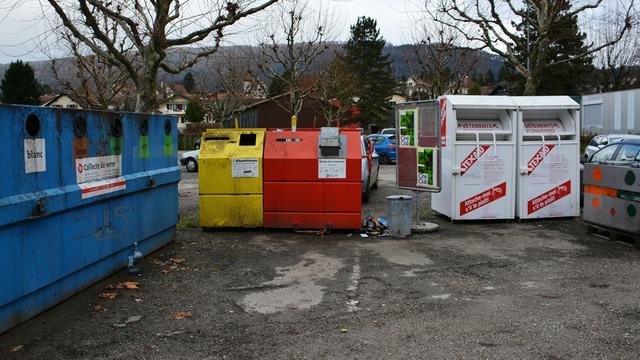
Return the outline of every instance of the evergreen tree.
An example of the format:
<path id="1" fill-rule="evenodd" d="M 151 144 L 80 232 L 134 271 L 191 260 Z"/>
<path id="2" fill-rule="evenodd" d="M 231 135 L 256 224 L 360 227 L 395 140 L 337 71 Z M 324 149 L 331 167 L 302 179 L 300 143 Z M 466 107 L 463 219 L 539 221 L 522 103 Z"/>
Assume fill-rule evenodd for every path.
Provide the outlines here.
<path id="1" fill-rule="evenodd" d="M 482 90 L 480 86 L 477 82 L 474 82 L 471 86 L 468 91 L 468 95 L 481 95 L 481 90 Z"/>
<path id="2" fill-rule="evenodd" d="M 185 111 L 185 119 L 187 122 L 198 123 L 203 121 L 206 115 L 206 110 L 199 100 L 194 98 L 187 103 L 187 107 Z"/>
<path id="3" fill-rule="evenodd" d="M 536 95 L 578 94 L 582 89 L 582 84 L 586 83 L 587 78 L 593 70 L 593 56 L 579 57 L 571 61 L 561 62 L 580 54 L 587 52 L 589 46 L 585 44 L 586 36 L 579 28 L 577 15 L 570 15 L 571 5 L 570 0 L 558 0 L 558 6 L 561 6 L 561 15 L 551 25 L 549 32 L 550 45 L 543 64 L 562 62 L 553 66 L 545 66 L 543 70 L 539 75 L 539 81 L 536 88 Z M 529 23 L 525 18 L 520 24 L 512 23 L 521 34 L 521 44 L 527 44 L 526 35 L 528 30 L 530 43 L 536 42 L 538 37 L 536 18 L 533 10 L 529 10 Z M 510 82 L 511 94 L 523 94 L 526 80 L 516 74 L 514 70 L 508 66 L 503 73 L 506 81 Z M 516 47 L 515 51 L 521 60 L 526 63 L 526 49 Z M 534 53 L 532 57 L 538 56 Z"/>
<path id="4" fill-rule="evenodd" d="M 495 83 L 495 79 L 492 71 L 490 70 L 492 69 L 488 69 L 486 73 L 484 74 L 481 84 L 487 86 L 492 85 Z"/>
<path id="5" fill-rule="evenodd" d="M 347 68 L 353 75 L 358 85 L 357 95 L 360 99 L 357 105 L 360 111 L 358 119 L 361 123 L 383 121 L 391 111 L 391 106 L 387 101 L 387 97 L 391 95 L 395 82 L 392 76 L 389 55 L 382 54 L 386 43 L 381 36 L 375 20 L 367 17 L 359 17 L 355 25 L 351 25 L 351 37 L 345 45 L 345 64 Z"/>
<path id="6" fill-rule="evenodd" d="M 191 72 L 187 72 L 189 73 L 186 73 L 184 77 L 183 76 L 182 84 L 189 93 L 192 93 L 195 88 L 195 80 Z"/>
<path id="7" fill-rule="evenodd" d="M 6 71 L 0 85 L 0 89 L 2 93 L 1 99 L 3 103 L 14 104 L 39 105 L 40 86 L 35 78 L 33 70 L 29 64 L 19 60 L 15 62 L 12 62 Z"/>
<path id="8" fill-rule="evenodd" d="M 275 76 L 269 85 L 267 92 L 267 97 L 274 97 L 285 93 L 289 91 L 287 83 L 292 78 L 290 71 L 285 71 L 279 76 Z"/>

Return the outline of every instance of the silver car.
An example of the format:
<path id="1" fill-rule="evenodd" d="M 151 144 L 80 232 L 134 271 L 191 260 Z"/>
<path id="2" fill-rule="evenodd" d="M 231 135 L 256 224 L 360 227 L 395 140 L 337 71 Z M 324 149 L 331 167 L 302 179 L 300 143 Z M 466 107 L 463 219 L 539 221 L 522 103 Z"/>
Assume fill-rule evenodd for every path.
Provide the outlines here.
<path id="1" fill-rule="evenodd" d="M 640 135 L 620 134 L 611 134 L 607 135 L 598 135 L 593 138 L 586 147 L 584 153 L 583 159 L 585 162 L 589 160 L 594 153 L 608 145 L 614 143 L 618 141 L 630 139 L 640 139 Z"/>
<path id="2" fill-rule="evenodd" d="M 199 149 L 195 150 L 185 152 L 181 155 L 179 160 L 181 165 L 185 166 L 187 171 L 192 172 L 196 172 L 198 169 L 198 163 Z"/>
<path id="3" fill-rule="evenodd" d="M 379 164 L 379 156 L 374 150 L 372 142 L 366 136 L 361 136 L 362 172 L 362 198 L 363 202 L 368 202 L 371 189 L 376 189 L 378 184 Z"/>

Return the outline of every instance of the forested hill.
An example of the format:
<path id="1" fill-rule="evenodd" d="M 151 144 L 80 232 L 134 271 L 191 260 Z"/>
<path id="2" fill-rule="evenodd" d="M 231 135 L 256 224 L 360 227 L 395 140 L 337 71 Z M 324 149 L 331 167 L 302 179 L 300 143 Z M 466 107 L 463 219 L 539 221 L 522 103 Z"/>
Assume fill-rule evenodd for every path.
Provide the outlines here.
<path id="1" fill-rule="evenodd" d="M 258 48 L 246 46 L 222 47 L 218 53 L 211 58 L 196 65 L 190 70 L 196 79 L 203 77 L 207 74 L 206 78 L 214 80 L 215 76 L 211 76 L 211 68 L 219 66 L 223 66 L 232 59 L 237 57 L 241 59 L 248 69 L 253 69 L 254 73 L 259 76 L 259 72 L 255 68 L 251 61 L 259 52 Z M 410 76 L 411 72 L 407 63 L 407 54 L 412 54 L 411 45 L 388 45 L 385 49 L 392 63 L 393 76 L 397 79 L 404 79 Z M 29 62 L 34 69 L 38 81 L 42 84 L 51 86 L 54 91 L 60 91 L 60 84 L 54 77 L 51 70 L 50 60 Z M 489 68 L 496 76 L 503 63 L 502 59 L 494 55 L 484 52 L 479 52 L 479 58 L 475 68 L 475 73 L 484 74 Z M 181 81 L 183 74 L 175 75 L 160 73 L 160 81 L 168 83 Z M 325 60 L 333 56 L 337 52 L 341 52 L 342 44 L 338 43 L 331 43 L 325 55 Z M 174 50 L 169 59 L 177 62 L 184 55 L 192 51 L 190 48 Z M 72 66 L 71 59 L 63 58 L 56 61 L 59 66 Z M 4 73 L 9 64 L 0 64 L 0 76 Z M 216 87 L 215 81 L 208 81 L 209 85 Z"/>

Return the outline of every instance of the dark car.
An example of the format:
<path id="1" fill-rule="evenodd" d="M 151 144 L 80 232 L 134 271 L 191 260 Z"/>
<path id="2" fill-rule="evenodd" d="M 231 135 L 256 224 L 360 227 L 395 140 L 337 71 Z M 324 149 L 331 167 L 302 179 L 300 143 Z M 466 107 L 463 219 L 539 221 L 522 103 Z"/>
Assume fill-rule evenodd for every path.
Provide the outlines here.
<path id="1" fill-rule="evenodd" d="M 395 135 L 389 135 L 373 134 L 369 135 L 369 139 L 371 139 L 374 145 L 375 152 L 379 155 L 379 163 L 385 165 L 390 164 L 396 161 L 396 140 Z"/>
<path id="2" fill-rule="evenodd" d="M 614 165 L 631 165 L 629 164 L 640 162 L 640 139 L 624 139 L 608 145 L 600 149 L 591 156 L 589 160 L 590 163 L 608 163 Z"/>

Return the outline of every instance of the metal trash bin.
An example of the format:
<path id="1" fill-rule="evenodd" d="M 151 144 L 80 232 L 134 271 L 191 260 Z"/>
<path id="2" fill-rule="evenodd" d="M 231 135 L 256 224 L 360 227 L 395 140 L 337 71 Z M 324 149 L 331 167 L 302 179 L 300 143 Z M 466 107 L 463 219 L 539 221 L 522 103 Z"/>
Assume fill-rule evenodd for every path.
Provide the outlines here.
<path id="1" fill-rule="evenodd" d="M 584 168 L 584 206 L 583 217 L 585 221 L 595 226 L 624 233 L 640 239 L 640 193 L 639 189 L 640 181 L 640 168 L 635 167 L 603 164 L 585 163 Z"/>
<path id="2" fill-rule="evenodd" d="M 176 117 L 155 115 L 65 110 L 35 106 L 18 106 L 0 105 L 0 171 L 3 175 L 0 179 L 0 310 L 0 333 L 30 318 L 127 265 L 128 255 L 139 251 L 146 255 L 175 239 L 178 216 L 178 184 L 180 177 L 176 151 L 177 140 Z"/>
<path id="3" fill-rule="evenodd" d="M 390 235 L 394 237 L 405 237 L 411 234 L 411 230 L 413 221 L 412 217 L 413 203 L 413 197 L 405 195 L 393 195 L 391 196 L 387 196 L 388 224 Z"/>
<path id="4" fill-rule="evenodd" d="M 199 157 L 200 226 L 204 228 L 235 227 L 261 227 L 263 223 L 263 146 L 266 129 L 209 129 L 203 135 Z"/>
<path id="5" fill-rule="evenodd" d="M 361 229 L 361 163 L 362 159 L 360 133 L 354 130 L 331 128 L 321 129 L 299 129 L 295 131 L 269 130 L 266 135 L 264 155 L 264 227 L 269 228 L 319 229 Z"/>

